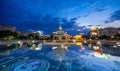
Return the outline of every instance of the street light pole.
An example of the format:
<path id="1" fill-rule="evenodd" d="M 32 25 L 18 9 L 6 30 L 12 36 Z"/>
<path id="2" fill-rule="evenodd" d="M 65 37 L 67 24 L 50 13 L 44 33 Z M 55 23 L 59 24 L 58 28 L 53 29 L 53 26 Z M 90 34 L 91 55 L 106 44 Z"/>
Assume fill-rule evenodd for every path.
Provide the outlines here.
<path id="1" fill-rule="evenodd" d="M 102 27 L 99 25 L 97 25 L 97 29 L 98 37 L 99 39 L 99 29 Z"/>

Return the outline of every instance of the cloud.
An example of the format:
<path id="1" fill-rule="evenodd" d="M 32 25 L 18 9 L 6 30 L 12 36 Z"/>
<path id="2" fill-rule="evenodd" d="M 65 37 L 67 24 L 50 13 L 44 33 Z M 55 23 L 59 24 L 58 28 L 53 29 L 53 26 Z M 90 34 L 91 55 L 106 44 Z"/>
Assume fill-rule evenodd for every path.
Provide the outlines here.
<path id="1" fill-rule="evenodd" d="M 76 30 L 79 29 L 76 27 L 78 27 L 76 22 L 77 18 L 73 18 L 69 19 L 61 17 L 54 17 L 51 15 L 47 15 L 41 16 L 43 15 L 37 15 L 29 14 L 25 17 L 21 17 L 20 15 L 20 18 L 18 14 L 18 16 L 11 17 L 13 18 L 11 20 L 9 15 L 8 19 L 7 17 L 0 19 L 0 21 L 2 21 L 9 24 L 15 25 L 18 29 L 23 30 L 29 30 L 30 29 L 35 31 L 40 30 L 45 32 L 43 33 L 50 34 L 54 31 L 57 31 L 60 23 L 61 24 L 62 24 L 64 30 L 72 35 L 77 34 L 75 33 L 79 33 L 80 32 Z"/>
<path id="2" fill-rule="evenodd" d="M 117 20 L 120 20 L 120 10 L 118 10 L 113 13 L 112 14 L 108 19 L 109 20 L 105 20 L 105 23 L 109 23 L 113 22 Z"/>
<path id="3" fill-rule="evenodd" d="M 92 27 L 94 25 L 89 25 L 86 27 Z"/>
<path id="4" fill-rule="evenodd" d="M 89 6 L 92 7 L 96 5 L 97 5 L 98 1 L 99 0 L 96 0 L 96 1 L 90 4 Z"/>
<path id="5" fill-rule="evenodd" d="M 94 11 L 94 13 L 97 12 L 101 12 L 107 10 L 107 7 L 98 7 L 100 8 L 96 8 Z"/>
<path id="6" fill-rule="evenodd" d="M 33 31 L 38 31 L 38 30 L 42 31 L 46 34 L 51 34 L 53 32 L 58 30 L 59 24 L 62 24 L 63 29 L 65 32 L 69 32 L 67 33 L 72 35 L 79 34 L 80 34 L 81 31 L 82 33 L 85 31 L 82 31 L 86 29 L 83 29 L 86 27 L 84 26 L 80 26 L 76 23 L 76 19 L 77 21 L 78 17 L 73 18 L 69 19 L 68 19 L 64 17 L 55 17 L 52 15 L 43 15 L 45 16 L 40 15 L 36 15 L 30 14 L 29 16 L 29 14 L 25 17 L 21 17 L 17 16 L 19 17 L 15 16 L 11 18 L 13 19 L 9 19 L 10 17 L 9 18 L 5 17 L 7 18 L 2 18 L 2 20 L 0 18 L 0 21 L 2 21 L 6 23 L 16 26 L 18 30 L 28 31 L 32 30 Z"/>
<path id="7" fill-rule="evenodd" d="M 96 8 L 95 8 L 91 10 L 84 15 L 83 16 L 83 17 L 87 17 L 91 15 L 92 14 L 93 14 L 106 11 L 108 8 L 109 7 L 98 7 Z"/>
<path id="8" fill-rule="evenodd" d="M 103 28 L 108 27 L 113 27 L 120 28 L 120 20 L 116 20 L 112 22 L 107 22 L 107 24 L 105 23 L 103 27 Z"/>
<path id="9" fill-rule="evenodd" d="M 92 7 L 96 6 L 99 1 L 100 0 L 93 0 L 89 1 L 85 1 L 85 4 L 84 2 L 82 6 L 85 7 Z"/>
<path id="10" fill-rule="evenodd" d="M 18 30 L 28 31 L 30 30 L 35 31 L 40 30 L 45 32 L 43 33 L 50 34 L 54 31 L 57 31 L 58 29 L 59 24 L 62 24 L 64 30 L 69 33 L 73 35 L 77 33 L 78 33 L 80 32 L 76 30 L 79 29 L 76 27 L 78 27 L 76 22 L 77 18 L 78 17 L 67 19 L 68 18 L 58 17 L 54 17 L 54 15 L 50 13 L 51 14 L 47 14 L 46 11 L 49 11 L 49 10 L 44 11 L 44 12 L 42 11 L 41 10 L 41 9 L 43 10 L 47 9 L 46 8 L 45 6 L 45 9 L 42 7 L 40 10 L 37 10 L 42 6 L 38 6 L 34 4 L 30 1 L 26 2 L 28 1 L 23 2 L 21 1 L 12 1 L 6 0 L 10 2 L 9 3 L 2 0 L 2 3 L 5 3 L 3 4 L 0 3 L 0 24 L 10 24 L 16 26 Z M 66 11 L 73 11 L 77 9 L 78 8 L 77 6 L 72 8 L 66 9 Z M 69 29 L 70 31 L 67 30 Z M 50 11 L 51 12 L 51 9 Z"/>
<path id="11" fill-rule="evenodd" d="M 67 8 L 60 11 L 62 12 L 72 12 L 79 8 L 79 6 L 75 6 L 77 7 Z"/>
<path id="12" fill-rule="evenodd" d="M 30 0 L 10 0 L 12 1 L 8 0 L 0 0 L 0 23 L 2 24 L 6 23 L 4 24 L 11 24 L 17 26 L 18 29 L 23 30 L 30 30 L 28 29 L 34 30 L 38 30 L 45 31 L 43 32 L 50 34 L 48 33 L 52 33 L 52 32 L 57 30 L 59 25 L 59 23 L 61 23 L 63 27 L 63 29 L 69 33 L 74 34 L 79 34 L 81 29 L 85 27 L 79 27 L 77 22 L 76 24 L 76 19 L 77 21 L 78 17 L 72 16 L 76 13 L 77 16 L 79 14 L 76 12 L 80 12 L 75 10 L 79 10 L 83 8 L 81 6 L 83 2 L 81 1 L 77 2 L 73 0 L 71 1 L 66 2 L 63 0 L 62 0 L 62 4 L 61 2 L 60 4 L 61 0 L 57 1 L 56 0 L 53 2 L 54 1 L 50 1 L 44 0 L 46 1 L 40 0 L 34 0 L 36 1 Z M 68 12 L 69 13 L 71 14 L 68 14 L 68 18 L 69 18 L 71 19 L 64 18 L 62 16 L 66 16 Z M 62 17 L 53 17 L 55 16 L 60 16 Z M 74 18 L 70 18 L 71 17 L 69 16 L 76 17 Z M 61 10 L 63 11 L 61 14 Z"/>

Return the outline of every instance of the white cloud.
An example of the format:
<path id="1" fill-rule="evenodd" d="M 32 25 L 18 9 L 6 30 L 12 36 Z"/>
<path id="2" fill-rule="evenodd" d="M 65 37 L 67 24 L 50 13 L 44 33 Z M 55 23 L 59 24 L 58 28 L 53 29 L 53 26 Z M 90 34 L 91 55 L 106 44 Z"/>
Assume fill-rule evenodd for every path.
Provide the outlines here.
<path id="1" fill-rule="evenodd" d="M 79 8 L 79 6 L 75 6 L 77 7 L 67 8 L 60 11 L 62 12 L 72 12 Z"/>
<path id="2" fill-rule="evenodd" d="M 116 27 L 116 28 L 120 27 L 120 20 L 116 20 L 116 21 L 109 23 L 106 24 L 102 27 Z"/>
<path id="3" fill-rule="evenodd" d="M 89 16 L 85 17 L 82 17 L 80 18 L 75 22 L 79 23 L 81 23 L 77 25 L 82 26 L 95 25 L 104 25 L 105 24 L 104 21 L 109 18 L 111 14 L 113 11 L 111 9 L 107 9 L 107 10 L 99 12 L 93 13 L 92 12 Z"/>

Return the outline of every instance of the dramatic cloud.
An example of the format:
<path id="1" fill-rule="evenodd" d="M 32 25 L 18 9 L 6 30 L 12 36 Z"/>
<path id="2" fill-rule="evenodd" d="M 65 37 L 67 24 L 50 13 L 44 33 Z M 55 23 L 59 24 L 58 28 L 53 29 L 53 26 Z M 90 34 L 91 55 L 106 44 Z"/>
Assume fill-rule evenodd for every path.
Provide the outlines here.
<path id="1" fill-rule="evenodd" d="M 111 15 L 109 19 L 104 22 L 107 23 L 113 22 L 117 20 L 120 20 L 120 10 L 115 11 L 112 15 Z"/>
<path id="2" fill-rule="evenodd" d="M 110 0 L 51 0 L 53 1 L 47 0 L 0 0 L 0 24 L 9 24 L 17 26 L 18 29 L 23 30 L 35 30 L 33 31 L 39 30 L 43 31 L 48 34 L 54 31 L 56 31 L 59 25 L 59 24 L 63 24 L 62 25 L 64 29 L 64 30 L 72 34 L 78 34 L 84 30 L 86 30 L 86 27 L 83 27 L 89 25 L 94 25 L 101 24 L 109 17 L 112 12 L 119 9 L 120 7 L 120 0 L 114 0 L 116 1 Z M 112 15 L 114 16 L 111 16 L 110 20 L 114 21 L 115 20 L 119 20 L 119 10 L 118 12 L 114 12 L 116 13 Z"/>
<path id="3" fill-rule="evenodd" d="M 107 7 L 98 7 L 94 9 L 89 11 L 87 14 L 83 15 L 83 17 L 87 17 L 91 15 L 92 14 L 93 14 L 97 13 L 102 12 L 108 9 Z"/>
<path id="4" fill-rule="evenodd" d="M 28 16 L 30 15 L 26 16 L 25 18 L 19 17 L 17 17 L 13 16 L 15 17 L 11 19 L 7 19 L 7 17 L 2 19 L 2 21 L 4 21 L 8 23 L 9 25 L 9 21 L 12 25 L 15 25 L 18 29 L 23 30 L 27 30 L 25 31 L 30 30 L 34 30 L 35 31 L 40 30 L 45 32 L 43 33 L 49 34 L 53 32 L 53 31 L 57 31 L 60 23 L 61 25 L 62 23 L 63 28 L 66 32 L 71 33 L 71 34 L 76 30 L 77 33 L 77 27 L 78 27 L 76 22 L 75 22 L 77 18 L 73 18 L 69 19 L 60 17 L 54 17 L 51 15 L 39 16 L 41 15 L 36 16 L 32 15 Z M 70 29 L 69 31 L 67 30 Z M 73 28 L 74 30 L 72 30 Z M 75 32 L 74 34 L 76 34 Z"/>
<path id="5" fill-rule="evenodd" d="M 73 12 L 80 7 L 78 6 L 74 7 L 61 10 L 61 12 Z"/>
<path id="6" fill-rule="evenodd" d="M 120 20 L 115 20 L 115 21 L 107 23 L 108 24 L 105 23 L 103 27 L 103 28 L 106 27 L 113 27 L 120 28 Z"/>
<path id="7" fill-rule="evenodd" d="M 101 6 L 100 8 L 96 8 L 94 11 L 94 13 L 97 12 L 101 12 L 107 10 L 107 7 L 103 7 L 103 9 Z"/>

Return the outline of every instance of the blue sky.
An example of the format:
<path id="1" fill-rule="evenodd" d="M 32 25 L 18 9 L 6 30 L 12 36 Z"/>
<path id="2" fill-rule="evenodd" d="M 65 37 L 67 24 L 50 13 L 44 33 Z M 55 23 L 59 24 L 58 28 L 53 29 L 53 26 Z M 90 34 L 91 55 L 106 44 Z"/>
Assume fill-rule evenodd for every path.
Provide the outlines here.
<path id="1" fill-rule="evenodd" d="M 45 32 L 46 33 L 51 33 L 52 31 L 56 31 L 60 23 L 61 23 L 65 31 L 66 31 L 71 34 L 79 34 L 80 32 L 84 32 L 84 33 L 88 32 L 88 29 L 86 28 L 97 25 L 101 25 L 101 27 L 109 27 L 113 26 L 116 27 L 120 27 L 120 0 L 0 0 L 0 24 L 9 24 L 17 26 L 18 29 L 23 30 L 33 30 L 35 31 L 40 30 Z"/>

